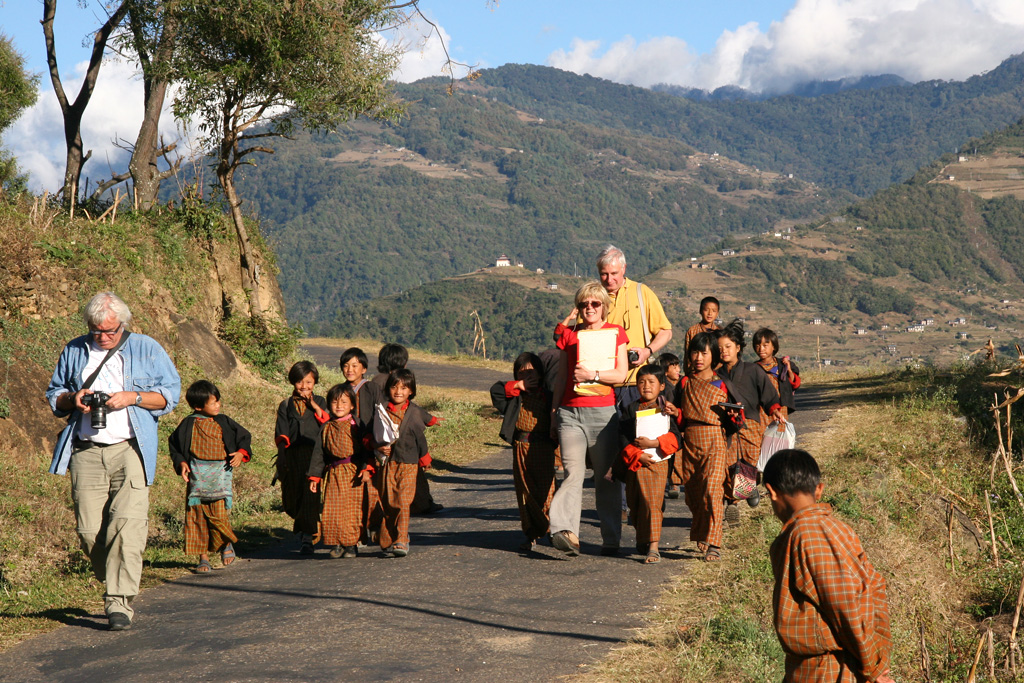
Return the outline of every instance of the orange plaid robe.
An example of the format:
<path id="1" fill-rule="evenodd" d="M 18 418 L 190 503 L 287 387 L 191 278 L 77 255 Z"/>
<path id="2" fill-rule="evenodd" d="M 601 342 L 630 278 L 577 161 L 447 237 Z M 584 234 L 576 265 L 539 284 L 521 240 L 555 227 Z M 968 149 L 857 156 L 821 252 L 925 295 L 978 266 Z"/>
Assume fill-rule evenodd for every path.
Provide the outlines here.
<path id="1" fill-rule="evenodd" d="M 535 540 L 547 533 L 549 526 L 549 511 L 555 488 L 555 461 L 558 444 L 550 438 L 550 395 L 543 391 L 520 393 L 521 405 L 516 425 L 516 433 L 524 433 L 530 441 L 515 440 L 513 444 L 513 472 L 522 529 L 529 539 Z"/>
<path id="2" fill-rule="evenodd" d="M 326 545 L 355 546 L 359 541 L 363 531 L 362 519 L 364 492 L 362 481 L 358 478 L 359 464 L 350 461 L 356 449 L 353 439 L 354 424 L 345 420 L 332 420 L 324 425 L 322 435 L 324 455 L 328 455 L 323 482 L 323 509 L 321 515 L 321 529 L 323 541 Z M 333 463 L 347 458 L 350 462 L 339 464 Z"/>
<path id="3" fill-rule="evenodd" d="M 690 540 L 721 547 L 724 513 L 724 498 L 726 491 L 727 469 L 735 460 L 727 447 L 719 416 L 711 408 L 718 403 L 728 400 L 728 393 L 718 378 L 708 381 L 688 376 L 682 391 L 681 411 L 684 421 L 682 467 L 686 481 L 684 492 L 686 504 L 692 515 Z"/>
<path id="4" fill-rule="evenodd" d="M 646 546 L 653 542 L 660 541 L 663 519 L 663 507 L 666 485 L 671 462 L 667 459 L 647 466 L 642 465 L 635 471 L 631 471 L 626 474 L 626 501 L 631 514 L 631 520 L 636 532 L 637 547 L 646 553 Z M 658 440 L 670 445 L 670 451 L 675 452 L 679 447 L 674 433 L 668 433 Z M 646 410 L 657 406 L 657 401 L 646 403 L 641 401 L 636 410 Z"/>
<path id="5" fill-rule="evenodd" d="M 224 499 L 190 506 L 186 505 L 183 534 L 186 554 L 197 555 L 219 551 L 228 543 L 236 543 L 238 539 L 230 525 L 229 512 Z M 225 461 L 227 456 L 221 426 L 212 419 L 196 419 L 193 424 L 189 456 L 198 460 L 209 461 Z M 186 490 L 186 501 L 190 492 Z"/>
<path id="6" fill-rule="evenodd" d="M 872 681 L 889 670 L 891 639 L 885 581 L 870 564 L 855 532 L 847 525 L 833 516 L 829 504 L 814 504 L 795 513 L 771 545 L 770 553 L 775 581 L 773 604 L 775 629 L 786 656 L 786 674 L 784 680 L 788 683 L 815 683 L 822 681 L 849 683 Z"/>
<path id="7" fill-rule="evenodd" d="M 387 461 L 380 476 L 380 501 L 383 512 L 383 519 L 381 524 L 379 541 L 381 549 L 387 549 L 394 543 L 409 543 L 408 525 L 410 517 L 410 509 L 416 490 L 416 481 L 419 468 L 418 463 L 400 463 L 392 456 Z M 392 404 L 388 403 L 388 414 L 395 426 L 400 426 L 409 406 L 408 402 L 393 410 Z"/>
<path id="8" fill-rule="evenodd" d="M 781 397 L 780 380 L 778 375 L 770 372 L 779 366 L 777 360 L 774 356 L 765 361 L 757 361 L 757 364 L 761 366 L 766 372 L 772 384 Z M 759 407 L 761 423 L 767 427 L 771 420 L 761 407 Z M 788 419 L 788 408 L 782 404 L 781 409 L 782 415 Z"/>

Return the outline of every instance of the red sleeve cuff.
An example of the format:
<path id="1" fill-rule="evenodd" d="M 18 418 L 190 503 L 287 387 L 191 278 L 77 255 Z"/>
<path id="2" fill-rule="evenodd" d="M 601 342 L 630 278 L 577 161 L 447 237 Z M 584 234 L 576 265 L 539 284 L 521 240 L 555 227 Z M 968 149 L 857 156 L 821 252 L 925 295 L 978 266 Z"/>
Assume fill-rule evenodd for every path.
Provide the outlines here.
<path id="1" fill-rule="evenodd" d="M 505 394 L 506 398 L 512 398 L 516 397 L 520 395 L 521 391 L 515 386 L 517 382 L 514 380 L 505 383 Z"/>
<path id="2" fill-rule="evenodd" d="M 675 453 L 679 448 L 678 440 L 675 435 L 671 433 L 667 433 L 658 437 L 659 448 L 665 457 L 667 457 Z"/>
<path id="3" fill-rule="evenodd" d="M 428 453 L 419 458 L 419 466 L 425 468 L 429 468 L 432 463 L 432 456 Z"/>
<path id="4" fill-rule="evenodd" d="M 643 451 L 637 447 L 631 444 L 627 444 L 622 451 L 622 457 L 628 468 L 632 472 L 638 471 L 642 465 L 640 458 Z"/>
<path id="5" fill-rule="evenodd" d="M 251 455 L 247 450 L 243 449 L 239 449 L 239 451 L 243 456 L 242 462 L 244 463 L 248 463 L 251 459 Z"/>
<path id="6" fill-rule="evenodd" d="M 290 447 L 290 438 L 286 435 L 279 435 L 275 437 L 275 444 L 279 446 L 279 447 L 288 448 Z"/>
<path id="7" fill-rule="evenodd" d="M 322 481 L 322 478 L 320 477 L 309 476 L 308 479 L 309 481 L 318 482 Z"/>
<path id="8" fill-rule="evenodd" d="M 775 412 L 781 408 L 780 404 L 777 403 L 772 405 L 768 412 L 769 416 L 770 415 Z"/>
<path id="9" fill-rule="evenodd" d="M 799 388 L 801 384 L 800 376 L 793 373 L 789 373 L 789 379 L 791 384 L 794 390 Z"/>
<path id="10" fill-rule="evenodd" d="M 426 424 L 426 426 L 431 427 L 437 425 L 439 421 L 439 418 L 435 416 L 431 416 L 431 418 Z"/>
<path id="11" fill-rule="evenodd" d="M 371 464 L 367 463 L 364 468 L 364 470 L 370 472 L 371 476 L 372 475 L 376 473 L 376 468 Z"/>
<path id="12" fill-rule="evenodd" d="M 323 424 L 330 420 L 330 415 L 327 411 L 323 411 L 319 413 L 314 412 L 314 416 L 318 423 L 322 425 Z"/>
<path id="13" fill-rule="evenodd" d="M 361 441 L 363 446 L 367 450 L 374 450 L 374 443 L 373 439 L 372 434 L 368 433 L 364 435 Z"/>

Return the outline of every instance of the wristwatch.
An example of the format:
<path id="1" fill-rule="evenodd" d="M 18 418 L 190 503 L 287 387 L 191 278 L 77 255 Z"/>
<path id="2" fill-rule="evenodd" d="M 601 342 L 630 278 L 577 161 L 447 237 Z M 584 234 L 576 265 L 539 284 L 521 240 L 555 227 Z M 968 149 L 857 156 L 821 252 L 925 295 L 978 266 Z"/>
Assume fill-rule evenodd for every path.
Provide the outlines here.
<path id="1" fill-rule="evenodd" d="M 140 392 L 136 392 L 137 396 L 135 403 L 136 406 L 140 406 L 142 402 L 142 397 Z"/>

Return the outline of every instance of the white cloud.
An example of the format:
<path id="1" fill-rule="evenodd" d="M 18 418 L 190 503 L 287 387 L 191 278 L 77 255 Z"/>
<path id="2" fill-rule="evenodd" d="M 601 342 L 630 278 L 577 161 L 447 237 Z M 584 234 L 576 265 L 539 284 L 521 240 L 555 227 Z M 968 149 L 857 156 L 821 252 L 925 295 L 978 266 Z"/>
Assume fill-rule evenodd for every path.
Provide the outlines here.
<path id="1" fill-rule="evenodd" d="M 731 84 L 757 91 L 780 91 L 802 81 L 887 73 L 894 73 L 912 81 L 936 79 L 963 79 L 998 65 L 1003 59 L 1024 49 L 1024 3 L 1019 0 L 799 0 L 780 22 L 773 22 L 765 32 L 754 22 L 723 33 L 710 53 L 698 55 L 680 38 L 662 37 L 639 43 L 627 36 L 602 52 L 599 42 L 575 39 L 568 51 L 560 50 L 549 55 L 548 64 L 559 68 L 643 86 L 664 82 L 709 90 Z"/>
<path id="2" fill-rule="evenodd" d="M 453 48 L 451 38 L 441 25 L 437 23 L 437 29 L 418 17 L 414 17 L 394 31 L 387 37 L 390 42 L 396 44 L 404 50 L 399 66 L 393 74 L 394 80 L 407 83 L 424 78 L 443 75 L 449 76 L 444 46 L 448 46 L 449 54 Z M 465 71 L 457 66 L 455 75 L 457 79 L 464 75 Z"/>
<path id="3" fill-rule="evenodd" d="M 133 66 L 121 60 L 109 60 L 103 64 L 90 102 L 83 117 L 81 134 L 85 151 L 93 150 L 83 169 L 83 182 L 88 177 L 94 183 L 126 170 L 130 155 L 113 143 L 120 141 L 134 143 L 143 114 L 143 87 Z M 16 155 L 20 168 L 30 174 L 30 187 L 35 191 L 55 191 L 63 185 L 66 151 L 63 134 L 63 120 L 56 96 L 48 79 L 40 81 L 40 91 L 37 103 L 26 111 L 4 134 L 4 146 Z M 88 63 L 82 62 L 63 78 L 64 89 L 71 102 L 77 97 Z M 165 106 L 160 125 L 167 143 L 180 137 L 173 117 Z"/>

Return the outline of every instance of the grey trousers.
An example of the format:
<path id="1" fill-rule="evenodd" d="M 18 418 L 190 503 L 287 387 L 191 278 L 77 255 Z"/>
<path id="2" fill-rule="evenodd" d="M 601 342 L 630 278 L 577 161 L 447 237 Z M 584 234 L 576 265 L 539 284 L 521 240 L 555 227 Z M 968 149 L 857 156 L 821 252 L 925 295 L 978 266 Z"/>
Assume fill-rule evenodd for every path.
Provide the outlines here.
<path id="1" fill-rule="evenodd" d="M 589 453 L 594 472 L 596 508 L 600 522 L 603 546 L 616 548 L 620 546 L 622 493 L 619 483 L 605 480 L 604 476 L 620 452 L 618 421 L 614 407 L 569 408 L 562 406 L 557 411 L 559 441 L 565 476 L 552 501 L 550 511 L 550 528 L 552 532 L 567 530 L 579 536 L 582 507 L 582 491 L 586 467 L 586 457 Z"/>
<path id="2" fill-rule="evenodd" d="M 96 579 L 105 583 L 105 610 L 107 614 L 122 613 L 132 617 L 134 613 L 129 603 L 139 592 L 144 552 L 148 534 L 149 490 L 140 454 L 130 441 L 104 447 L 96 446 L 74 451 L 69 466 L 78 534 L 82 550 L 90 558 Z"/>

